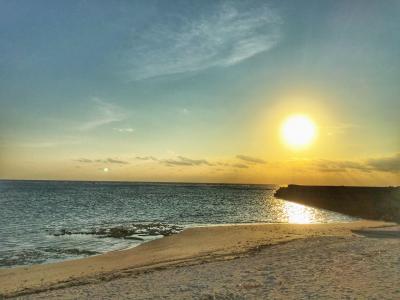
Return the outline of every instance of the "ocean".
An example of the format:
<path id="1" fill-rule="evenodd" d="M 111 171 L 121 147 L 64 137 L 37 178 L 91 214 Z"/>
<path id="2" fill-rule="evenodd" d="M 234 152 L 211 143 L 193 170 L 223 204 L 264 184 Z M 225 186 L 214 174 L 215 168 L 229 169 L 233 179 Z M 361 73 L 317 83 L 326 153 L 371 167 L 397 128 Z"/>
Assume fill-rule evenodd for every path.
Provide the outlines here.
<path id="1" fill-rule="evenodd" d="M 60 181 L 14 181 L 0 180 L 0 268 L 4 268 L 74 259 L 137 246 L 143 242 L 176 233 L 188 227 L 244 223 L 314 223 L 347 222 L 355 218 L 332 212 L 309 207 L 275 198 L 274 193 L 278 186 L 274 185 L 191 184 L 175 183 L 86 182 Z"/>

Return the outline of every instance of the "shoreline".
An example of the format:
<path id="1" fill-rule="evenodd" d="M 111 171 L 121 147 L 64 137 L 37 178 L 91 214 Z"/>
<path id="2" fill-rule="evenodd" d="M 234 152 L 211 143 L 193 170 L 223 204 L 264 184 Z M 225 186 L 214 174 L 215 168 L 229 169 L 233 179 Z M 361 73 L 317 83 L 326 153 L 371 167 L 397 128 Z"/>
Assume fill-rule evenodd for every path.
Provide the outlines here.
<path id="1" fill-rule="evenodd" d="M 207 261 L 228 260 L 260 248 L 285 243 L 296 240 L 317 237 L 349 237 L 353 235 L 353 230 L 363 230 L 368 228 L 394 226 L 393 223 L 374 221 L 353 221 L 355 222 L 316 224 L 244 224 L 203 227 L 191 227 L 177 234 L 143 243 L 136 247 L 124 250 L 113 251 L 81 259 L 71 260 L 62 262 L 5 269 L 0 269 L 0 296 L 7 297 L 36 293 L 43 291 L 95 282 L 101 282 L 142 272 L 183 264 L 196 264 Z"/>
<path id="2" fill-rule="evenodd" d="M 0 266 L 0 271 L 5 270 L 10 270 L 20 268 L 27 268 L 39 265 L 57 264 L 65 262 L 89 258 L 107 254 L 108 253 L 130 250 L 135 248 L 143 244 L 167 237 L 169 235 L 162 236 L 162 235 L 155 237 L 150 235 L 149 238 L 143 238 L 140 243 L 133 243 L 128 246 L 122 247 L 117 249 L 107 250 L 103 252 L 97 252 L 94 249 L 95 254 L 91 254 L 81 257 L 70 257 L 62 259 L 56 259 L 43 262 L 39 263 L 25 264 L 18 264 L 7 266 Z M 183 228 L 182 230 L 173 234 L 177 234 L 185 230 L 193 228 L 225 227 L 245 225 L 279 225 L 283 224 L 302 225 L 313 225 L 311 224 L 317 225 L 332 224 L 351 223 L 363 220 L 359 218 L 354 218 L 351 220 L 335 221 L 331 221 L 320 223 L 299 223 L 277 222 L 255 222 L 233 223 L 200 223 L 179 225 L 173 224 L 171 225 L 175 226 L 179 226 Z M 89 252 L 93 250 L 87 250 L 83 249 L 82 252 L 87 251 Z M 152 224 L 152 221 L 147 223 Z"/>

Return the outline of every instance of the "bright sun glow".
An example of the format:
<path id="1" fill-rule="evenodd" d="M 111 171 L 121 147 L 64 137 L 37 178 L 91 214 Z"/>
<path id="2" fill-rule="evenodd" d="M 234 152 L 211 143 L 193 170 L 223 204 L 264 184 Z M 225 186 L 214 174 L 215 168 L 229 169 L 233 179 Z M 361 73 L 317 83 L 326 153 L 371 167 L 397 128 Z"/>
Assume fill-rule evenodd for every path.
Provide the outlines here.
<path id="1" fill-rule="evenodd" d="M 309 117 L 302 115 L 294 115 L 287 118 L 283 124 L 281 133 L 283 139 L 286 144 L 292 148 L 297 149 L 305 148 L 311 144 L 314 139 L 316 135 L 316 127 L 313 121 Z"/>

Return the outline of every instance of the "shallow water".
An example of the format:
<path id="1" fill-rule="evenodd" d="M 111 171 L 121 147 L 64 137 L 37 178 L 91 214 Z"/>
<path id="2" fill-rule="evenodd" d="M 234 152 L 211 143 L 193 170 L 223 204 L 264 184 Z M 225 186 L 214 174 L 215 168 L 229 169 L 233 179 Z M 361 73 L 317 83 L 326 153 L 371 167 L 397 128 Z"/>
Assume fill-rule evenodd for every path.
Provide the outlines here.
<path id="1" fill-rule="evenodd" d="M 182 184 L 144 183 L 98 182 L 28 181 L 0 181 L 0 267 L 10 267 L 71 259 L 135 246 L 145 241 L 175 233 L 186 227 L 215 224 L 248 223 L 264 222 L 271 223 L 320 223 L 350 221 L 354 218 L 335 213 L 313 208 L 274 198 L 275 185 Z"/>

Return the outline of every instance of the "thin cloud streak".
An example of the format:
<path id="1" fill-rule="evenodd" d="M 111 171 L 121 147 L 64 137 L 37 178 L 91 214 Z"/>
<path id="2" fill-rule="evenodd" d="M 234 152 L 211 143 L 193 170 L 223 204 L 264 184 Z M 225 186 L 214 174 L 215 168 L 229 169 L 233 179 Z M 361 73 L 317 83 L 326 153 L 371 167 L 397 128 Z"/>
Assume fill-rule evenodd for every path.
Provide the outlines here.
<path id="1" fill-rule="evenodd" d="M 305 170 L 310 170 L 325 173 L 335 173 L 352 172 L 352 171 L 369 173 L 374 172 L 379 172 L 400 173 L 400 153 L 397 153 L 392 156 L 377 158 L 373 158 L 355 161 L 351 160 L 310 159 L 268 162 L 260 158 L 244 155 L 237 155 L 235 158 L 243 162 L 226 161 L 222 160 L 210 161 L 206 159 L 193 159 L 182 156 L 178 156 L 174 158 L 159 158 L 152 156 L 136 156 L 135 159 L 142 161 L 155 162 L 169 167 L 178 166 L 186 166 L 190 167 L 203 166 L 219 166 L 243 169 L 262 167 L 262 165 L 268 164 L 270 168 L 282 168 L 290 167 L 300 171 Z"/>
<path id="2" fill-rule="evenodd" d="M 246 162 L 256 164 L 265 164 L 266 162 L 265 160 L 258 158 L 245 155 L 238 155 L 235 157 Z"/>
<path id="3" fill-rule="evenodd" d="M 245 169 L 251 167 L 244 163 L 232 163 L 224 161 L 219 161 L 211 162 L 206 159 L 195 159 L 189 158 L 182 156 L 178 156 L 175 158 L 159 158 L 152 156 L 136 156 L 136 160 L 144 161 L 157 162 L 163 165 L 171 167 L 176 166 L 222 166 L 228 167 Z M 260 159 L 252 158 L 251 157 L 251 161 L 253 165 L 257 163 L 261 164 L 266 162 Z"/>
<path id="4" fill-rule="evenodd" d="M 363 162 L 349 161 L 342 161 L 322 160 L 317 160 L 312 162 L 312 164 L 318 171 L 323 172 L 346 172 L 350 170 L 353 170 L 365 172 L 370 172 L 372 171 L 370 167 L 364 163 Z"/>
<path id="5" fill-rule="evenodd" d="M 179 156 L 175 159 L 166 159 L 160 160 L 161 163 L 166 165 L 169 166 L 194 166 L 205 165 L 209 166 L 213 165 L 206 160 L 204 159 L 191 159 L 186 157 L 180 156 Z"/>
<path id="6" fill-rule="evenodd" d="M 232 164 L 231 166 L 237 168 L 249 168 L 249 166 L 245 164 L 239 163 L 234 163 L 236 164 Z"/>
<path id="7" fill-rule="evenodd" d="M 88 131 L 96 129 L 98 127 L 106 125 L 111 123 L 123 121 L 126 117 L 126 114 L 122 112 L 122 109 L 118 106 L 114 104 L 106 102 L 96 97 L 91 100 L 95 103 L 94 111 L 96 111 L 96 117 L 88 121 L 83 123 L 79 128 L 80 131 Z"/>
<path id="8" fill-rule="evenodd" d="M 136 156 L 135 160 L 148 161 L 152 161 L 157 162 L 166 166 L 172 167 L 173 166 L 199 166 L 203 165 L 210 166 L 214 166 L 214 164 L 210 163 L 208 160 L 204 159 L 193 159 L 182 156 L 178 156 L 175 158 L 160 159 L 153 156 Z"/>
<path id="9" fill-rule="evenodd" d="M 156 157 L 152 156 L 146 156 L 140 157 L 142 156 L 139 156 L 135 157 L 135 159 L 145 161 L 150 161 L 148 160 L 154 161 L 158 161 L 158 159 Z"/>
<path id="10" fill-rule="evenodd" d="M 86 163 L 92 163 L 93 161 L 93 160 L 85 158 L 81 158 L 76 160 L 77 162 Z"/>
<path id="11" fill-rule="evenodd" d="M 120 164 L 129 164 L 129 162 L 121 160 L 111 158 L 101 159 L 95 159 L 81 158 L 76 160 L 77 162 L 86 163 L 103 163 Z"/>
<path id="12" fill-rule="evenodd" d="M 321 172 L 329 172 L 338 173 L 342 172 L 355 171 L 363 172 L 367 173 L 374 172 L 400 173 L 400 153 L 397 153 L 391 156 L 376 158 L 371 158 L 363 160 L 358 161 L 338 160 L 314 160 L 303 162 L 304 165 L 308 165 L 317 170 Z"/>
<path id="13" fill-rule="evenodd" d="M 136 130 L 132 128 L 114 128 L 114 130 L 118 131 L 116 132 L 125 133 L 132 133 Z"/>
<path id="14" fill-rule="evenodd" d="M 400 173 L 400 152 L 390 157 L 373 158 L 368 160 L 367 163 L 370 167 L 377 171 L 389 172 L 394 173 Z"/>

